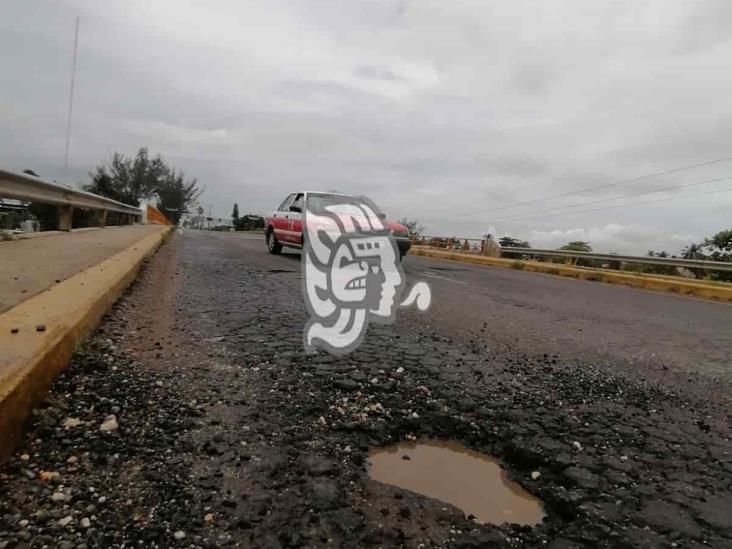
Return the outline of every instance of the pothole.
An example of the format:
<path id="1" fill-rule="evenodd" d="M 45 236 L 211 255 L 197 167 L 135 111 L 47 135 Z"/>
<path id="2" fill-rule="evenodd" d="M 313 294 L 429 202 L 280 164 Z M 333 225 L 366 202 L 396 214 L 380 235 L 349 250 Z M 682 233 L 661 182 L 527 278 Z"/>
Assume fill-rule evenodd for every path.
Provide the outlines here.
<path id="1" fill-rule="evenodd" d="M 540 523 L 545 515 L 542 502 L 515 482 L 511 481 L 495 459 L 467 448 L 455 442 L 432 440 L 415 442 L 404 442 L 390 447 L 373 450 L 369 457 L 369 472 L 371 479 L 417 493 L 450 504 L 463 510 L 466 515 L 473 515 L 480 523 L 535 525 Z"/>

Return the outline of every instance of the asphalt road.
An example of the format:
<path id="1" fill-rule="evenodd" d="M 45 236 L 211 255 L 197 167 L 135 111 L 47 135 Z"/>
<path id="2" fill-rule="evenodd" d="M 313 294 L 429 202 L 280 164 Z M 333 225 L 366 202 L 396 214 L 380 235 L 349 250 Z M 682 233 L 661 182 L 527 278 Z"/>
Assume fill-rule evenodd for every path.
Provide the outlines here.
<path id="1" fill-rule="evenodd" d="M 403 262 L 408 281 L 424 280 L 432 286 L 433 306 L 427 315 L 405 316 L 404 322 L 415 321 L 468 342 L 479 342 L 500 353 L 510 350 L 532 355 L 555 354 L 567 361 L 588 362 L 615 370 L 621 368 L 630 374 L 659 381 L 688 383 L 690 373 L 692 380 L 702 384 L 702 390 L 712 390 L 725 397 L 717 381 L 732 382 L 732 304 L 723 303 L 608 284 L 417 256 L 407 256 Z M 263 265 L 293 269 L 298 269 L 299 251 L 285 249 L 282 257 L 266 256 L 265 244 L 259 236 L 221 233 L 210 236 L 237 251 L 245 261 L 254 258 Z"/>
<path id="2" fill-rule="evenodd" d="M 506 269 L 486 267 L 416 256 L 407 258 L 407 273 L 412 277 L 423 277 L 432 283 L 436 304 L 430 317 L 437 327 L 455 331 L 472 330 L 486 322 L 485 337 L 489 344 L 517 348 L 525 352 L 559 354 L 567 360 L 593 361 L 614 368 L 625 365 L 649 374 L 654 370 L 696 373 L 732 381 L 732 304 L 723 303 L 602 283 Z"/>
<path id="3" fill-rule="evenodd" d="M 262 240 L 239 234 L 183 232 L 170 238 L 95 334 L 78 352 L 30 423 L 27 438 L 0 471 L 0 549 L 15 547 L 398 547 L 729 547 L 732 543 L 732 437 L 729 407 L 703 384 L 719 389 L 727 382 L 711 380 L 723 366 L 729 306 L 579 281 L 412 258 L 405 260 L 409 280 L 429 279 L 436 302 L 428 314 L 402 310 L 394 326 L 372 326 L 363 344 L 349 356 L 307 355 L 302 350 L 302 330 L 306 319 L 300 288 L 299 254 L 267 255 Z M 414 439 L 447 440 L 496 458 L 510 477 L 543 502 L 546 517 L 539 526 L 480 524 L 451 505 L 369 479 L 368 462 L 371 450 Z M 683 338 L 689 347 L 710 346 L 704 365 L 691 359 L 692 351 L 679 357 L 627 323 L 647 321 L 649 311 L 663 339 Z M 597 299 L 605 303 L 607 312 L 594 309 Z"/>

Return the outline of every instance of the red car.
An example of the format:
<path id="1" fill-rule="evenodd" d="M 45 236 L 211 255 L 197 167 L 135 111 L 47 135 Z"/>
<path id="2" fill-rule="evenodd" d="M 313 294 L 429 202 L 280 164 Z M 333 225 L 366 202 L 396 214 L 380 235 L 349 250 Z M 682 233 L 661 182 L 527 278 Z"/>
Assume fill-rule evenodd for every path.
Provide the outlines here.
<path id="1" fill-rule="evenodd" d="M 279 254 L 284 246 L 296 248 L 302 248 L 303 242 L 303 211 L 306 201 L 317 200 L 326 202 L 344 195 L 339 195 L 334 193 L 312 192 L 297 192 L 289 195 L 274 212 L 269 213 L 265 220 L 265 231 L 268 250 L 272 254 Z M 398 223 L 384 220 L 383 223 L 397 243 L 401 259 L 406 255 L 411 245 L 408 228 Z"/>

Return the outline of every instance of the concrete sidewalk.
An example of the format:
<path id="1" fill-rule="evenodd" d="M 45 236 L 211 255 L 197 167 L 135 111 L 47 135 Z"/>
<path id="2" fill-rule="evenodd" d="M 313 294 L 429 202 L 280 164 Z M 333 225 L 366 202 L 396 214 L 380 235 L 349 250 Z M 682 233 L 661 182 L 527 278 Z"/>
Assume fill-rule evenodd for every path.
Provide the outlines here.
<path id="1" fill-rule="evenodd" d="M 102 229 L 49 235 L 42 237 L 0 242 L 0 313 L 1 313 L 76 274 L 107 259 L 140 241 L 150 234 L 160 230 L 157 225 L 133 225 L 129 226 L 109 227 Z"/>

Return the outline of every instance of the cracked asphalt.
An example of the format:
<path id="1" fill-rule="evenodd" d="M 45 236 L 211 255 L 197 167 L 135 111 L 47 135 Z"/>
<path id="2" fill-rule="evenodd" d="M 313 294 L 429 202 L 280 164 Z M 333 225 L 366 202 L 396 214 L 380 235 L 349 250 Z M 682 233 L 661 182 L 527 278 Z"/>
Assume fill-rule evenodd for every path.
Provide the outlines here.
<path id="1" fill-rule="evenodd" d="M 732 547 L 732 449 L 729 403 L 730 306 L 535 274 L 470 267 L 413 257 L 405 259 L 409 279 L 430 281 L 436 301 L 428 314 L 402 310 L 395 326 L 371 326 L 363 346 L 346 358 L 303 354 L 301 331 L 305 321 L 297 254 L 267 256 L 262 240 L 237 234 L 182 232 L 165 244 L 88 342 L 84 344 L 31 419 L 25 441 L 0 469 L 0 547 L 554 547 Z M 540 526 L 480 525 L 449 505 L 367 479 L 368 450 L 414 437 L 451 440 L 498 458 L 511 477 L 544 502 L 547 517 Z"/>

